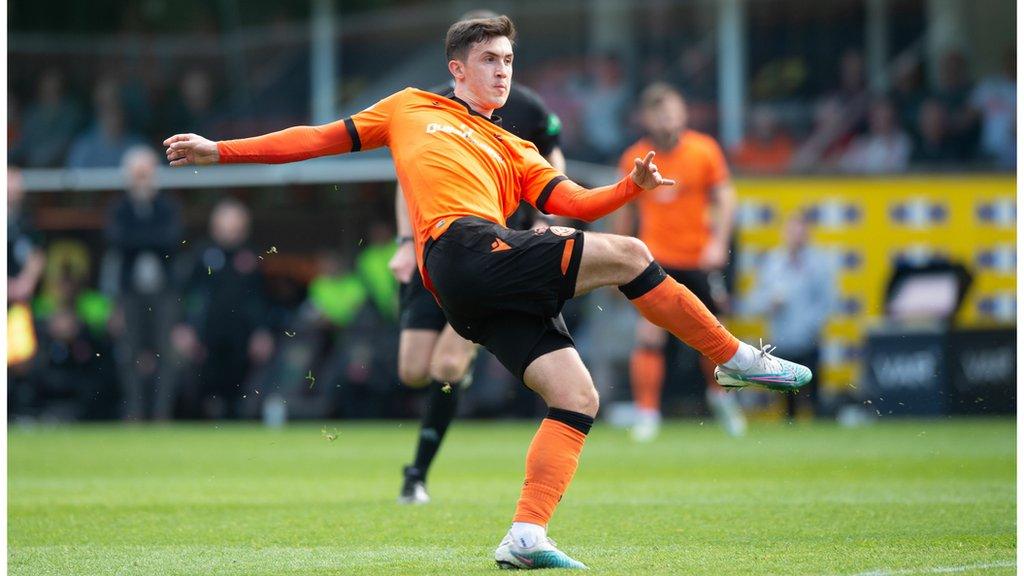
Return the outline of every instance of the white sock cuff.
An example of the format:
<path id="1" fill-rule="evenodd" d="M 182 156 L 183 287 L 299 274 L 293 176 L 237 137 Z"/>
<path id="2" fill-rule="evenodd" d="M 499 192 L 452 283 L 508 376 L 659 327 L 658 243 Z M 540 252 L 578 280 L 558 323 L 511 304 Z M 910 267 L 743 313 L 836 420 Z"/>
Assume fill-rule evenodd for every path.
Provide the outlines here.
<path id="1" fill-rule="evenodd" d="M 537 524 L 522 522 L 513 522 L 511 528 L 511 534 L 518 547 L 530 548 L 536 545 L 546 537 L 546 527 Z"/>
<path id="2" fill-rule="evenodd" d="M 744 370 L 748 369 L 753 365 L 757 358 L 758 350 L 752 346 L 740 341 L 740 345 L 733 357 L 726 362 L 722 364 L 723 367 L 734 370 Z"/>

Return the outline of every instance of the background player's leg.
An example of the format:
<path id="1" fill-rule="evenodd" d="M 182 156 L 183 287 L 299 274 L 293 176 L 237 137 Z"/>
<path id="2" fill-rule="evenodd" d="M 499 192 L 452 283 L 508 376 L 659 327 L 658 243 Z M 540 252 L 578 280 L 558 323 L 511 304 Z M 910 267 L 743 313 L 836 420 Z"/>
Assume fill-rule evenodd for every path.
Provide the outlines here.
<path id="1" fill-rule="evenodd" d="M 737 399 L 737 396 L 724 388 L 715 381 L 714 374 L 715 365 L 704 356 L 699 356 L 698 364 L 706 382 L 705 396 L 708 406 L 715 417 L 730 436 L 737 437 L 745 435 L 747 427 L 746 419 Z"/>
<path id="2" fill-rule="evenodd" d="M 459 335 L 450 326 L 446 325 L 435 345 L 430 364 L 430 375 L 434 380 L 454 385 L 462 382 L 469 374 L 471 365 L 476 356 L 477 346 Z"/>
<path id="3" fill-rule="evenodd" d="M 692 292 L 665 274 L 660 267 L 652 268 L 653 257 L 643 242 L 631 237 L 587 232 L 585 236 L 582 258 L 576 284 L 576 296 L 602 286 L 618 286 L 648 321 L 665 329 L 718 364 L 727 363 L 741 348 L 738 340 L 726 330 Z"/>
<path id="4" fill-rule="evenodd" d="M 398 371 L 400 380 L 407 386 L 418 388 L 429 384 L 430 368 L 434 348 L 440 335 L 440 331 L 424 329 L 407 329 L 401 331 L 399 345 Z"/>
<path id="5" fill-rule="evenodd" d="M 428 329 L 405 329 L 400 332 L 398 367 L 399 378 L 405 385 L 416 388 L 421 388 L 430 384 L 430 366 L 434 349 L 440 335 L 440 331 Z M 425 488 L 425 475 L 418 470 L 414 464 L 403 467 L 403 481 L 398 501 L 403 504 L 426 503 L 430 501 Z M 422 430 L 415 454 L 419 456 L 420 450 L 419 443 L 422 439 Z M 434 383 L 433 387 L 440 395 L 440 384 Z M 429 397 L 426 412 L 428 412 L 433 399 Z M 434 389 L 429 394 L 434 395 Z"/>
<path id="6" fill-rule="evenodd" d="M 786 361 L 741 342 L 725 329 L 701 301 L 688 289 L 667 275 L 654 260 L 645 244 L 635 238 L 605 234 L 585 233 L 581 260 L 576 282 L 576 296 L 599 287 L 616 285 L 646 319 L 663 328 L 717 364 L 716 379 L 733 387 L 741 387 L 753 384 L 776 390 L 794 390 L 810 382 L 811 372 L 804 366 Z"/>
<path id="7" fill-rule="evenodd" d="M 630 363 L 630 378 L 636 412 L 636 419 L 632 431 L 632 438 L 640 443 L 653 440 L 659 432 L 661 416 L 660 411 L 662 388 L 665 375 L 665 358 L 664 351 L 667 340 L 667 332 L 641 317 L 637 320 L 635 344 Z"/>
<path id="8" fill-rule="evenodd" d="M 434 344 L 429 373 L 431 380 L 429 388 L 427 404 L 423 414 L 414 462 L 406 471 L 406 477 L 425 483 L 429 469 L 444 438 L 448 428 L 455 415 L 461 390 L 468 384 L 470 366 L 476 354 L 476 345 L 458 335 L 451 327 L 446 325 Z"/>

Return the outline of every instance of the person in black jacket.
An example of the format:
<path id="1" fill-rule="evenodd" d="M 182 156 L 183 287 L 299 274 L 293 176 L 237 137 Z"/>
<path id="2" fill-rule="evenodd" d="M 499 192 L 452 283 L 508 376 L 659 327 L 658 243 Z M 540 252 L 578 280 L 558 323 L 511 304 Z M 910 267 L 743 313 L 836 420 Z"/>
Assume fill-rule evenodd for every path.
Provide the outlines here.
<path id="1" fill-rule="evenodd" d="M 128 150 L 121 161 L 128 191 L 111 209 L 105 231 L 116 279 L 113 285 L 123 337 L 118 339 L 118 357 L 122 374 L 123 400 L 123 418 L 133 420 L 147 417 L 159 420 L 171 418 L 175 393 L 175 374 L 172 364 L 169 334 L 177 319 L 179 311 L 176 292 L 171 271 L 174 257 L 182 240 L 182 220 L 177 202 L 159 189 L 156 177 L 157 157 L 150 147 L 138 146 Z"/>
<path id="2" fill-rule="evenodd" d="M 259 269 L 259 254 L 247 245 L 250 226 L 249 210 L 236 199 L 221 200 L 213 209 L 210 218 L 210 241 L 196 247 L 193 254 L 193 263 L 184 289 L 185 322 L 175 327 L 173 338 L 176 348 L 197 367 L 198 389 L 196 410 L 203 416 L 237 418 L 240 414 L 243 389 L 253 367 L 268 361 L 275 344 L 268 328 L 268 314 L 263 277 Z"/>

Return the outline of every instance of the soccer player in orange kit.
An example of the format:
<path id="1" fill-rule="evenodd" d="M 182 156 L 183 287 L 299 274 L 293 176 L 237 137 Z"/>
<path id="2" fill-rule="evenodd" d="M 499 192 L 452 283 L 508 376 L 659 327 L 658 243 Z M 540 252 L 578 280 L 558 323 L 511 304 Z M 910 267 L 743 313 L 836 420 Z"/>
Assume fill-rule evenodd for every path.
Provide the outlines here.
<path id="1" fill-rule="evenodd" d="M 720 272 L 728 262 L 728 249 L 736 203 L 736 197 L 722 149 L 710 136 L 687 128 L 687 106 L 681 94 L 666 83 L 656 83 L 647 87 L 640 96 L 640 120 L 646 135 L 623 152 L 619 167 L 625 175 L 631 171 L 633 157 L 652 149 L 657 152 L 660 167 L 677 180 L 676 184 L 644 192 L 618 212 L 614 227 L 615 232 L 632 236 L 635 221 L 639 215 L 639 237 L 670 276 L 691 290 L 710 311 L 719 313 L 725 294 Z M 659 432 L 662 384 L 665 376 L 665 350 L 668 332 L 642 317 L 637 322 L 635 345 L 630 364 L 630 375 L 637 416 L 632 432 L 634 440 L 644 442 L 654 439 Z M 713 379 L 714 364 L 704 356 L 698 361 L 707 381 L 706 398 L 711 409 L 730 435 L 739 436 L 745 433 L 746 421 L 733 395 L 727 394 Z M 722 294 L 716 294 L 716 280 Z"/>
<path id="2" fill-rule="evenodd" d="M 645 190 L 675 184 L 661 176 L 651 153 L 636 159 L 631 174 L 613 185 L 586 190 L 552 168 L 533 145 L 503 130 L 494 111 L 504 105 L 511 81 L 515 30 L 510 18 L 504 17 L 460 21 L 450 26 L 445 41 L 448 69 L 456 83 L 451 98 L 409 87 L 350 117 L 318 127 L 300 126 L 253 138 L 215 142 L 194 134 L 178 134 L 164 141 L 170 166 L 252 162 L 277 163 L 389 146 L 407 204 L 423 283 L 437 298 L 451 326 L 462 336 L 484 346 L 550 406 L 526 454 L 526 477 L 510 528 L 494 553 L 498 566 L 512 568 L 586 568 L 553 545 L 545 529 L 578 467 L 579 456 L 598 409 L 598 393 L 563 324 L 554 322 L 565 300 L 604 286 L 617 286 L 647 319 L 671 332 L 719 365 L 719 382 L 732 386 L 758 385 L 779 391 L 799 388 L 810 380 L 809 370 L 741 342 L 728 332 L 689 290 L 667 276 L 641 241 L 630 237 L 591 233 L 555 225 L 543 231 L 510 231 L 503 224 L 522 198 L 543 212 L 590 220 L 609 214 Z"/>
<path id="3" fill-rule="evenodd" d="M 472 369 L 478 346 L 459 336 L 449 325 L 443 311 L 431 293 L 425 288 L 416 264 L 416 252 L 413 245 L 413 232 L 401 188 L 397 185 L 395 203 L 396 223 L 399 245 L 388 266 L 400 283 L 400 329 L 398 364 L 399 379 L 407 386 L 428 388 L 426 405 L 423 411 L 413 461 L 402 469 L 403 479 L 398 502 L 404 504 L 424 504 L 430 501 L 426 485 L 428 474 L 455 415 L 460 396 L 472 380 Z M 511 84 L 505 103 L 500 109 L 503 129 L 536 145 L 540 153 L 558 170 L 564 170 L 564 158 L 559 145 L 560 121 L 545 105 L 539 96 L 523 84 Z M 533 207 L 521 204 L 515 214 L 506 219 L 506 228 L 523 230 L 550 225 L 549 217 L 541 216 Z M 497 17 L 497 13 L 486 10 L 474 10 L 462 16 L 460 20 Z M 453 95 L 454 81 L 428 90 L 446 97 Z"/>

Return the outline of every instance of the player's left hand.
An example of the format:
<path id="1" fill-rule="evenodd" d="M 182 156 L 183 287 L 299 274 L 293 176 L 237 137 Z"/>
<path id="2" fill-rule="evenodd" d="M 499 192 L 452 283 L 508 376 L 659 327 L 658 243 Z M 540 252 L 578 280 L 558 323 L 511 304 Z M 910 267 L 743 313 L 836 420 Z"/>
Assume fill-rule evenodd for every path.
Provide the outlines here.
<path id="1" fill-rule="evenodd" d="M 702 253 L 700 263 L 700 268 L 704 270 L 718 270 L 724 268 L 728 261 L 728 246 L 718 241 L 711 241 L 706 244 Z"/>
<path id="2" fill-rule="evenodd" d="M 388 263 L 389 270 L 398 282 L 405 284 L 410 282 L 417 266 L 413 242 L 409 241 L 404 241 L 399 245 L 394 254 Z"/>
<path id="3" fill-rule="evenodd" d="M 658 171 L 657 166 L 652 162 L 655 155 L 655 151 L 649 151 L 643 160 L 639 158 L 635 158 L 634 162 L 635 166 L 630 176 L 635 184 L 645 190 L 650 190 L 660 186 L 672 186 L 676 184 L 675 180 L 663 178 Z"/>

